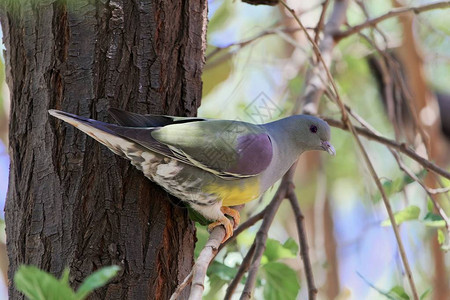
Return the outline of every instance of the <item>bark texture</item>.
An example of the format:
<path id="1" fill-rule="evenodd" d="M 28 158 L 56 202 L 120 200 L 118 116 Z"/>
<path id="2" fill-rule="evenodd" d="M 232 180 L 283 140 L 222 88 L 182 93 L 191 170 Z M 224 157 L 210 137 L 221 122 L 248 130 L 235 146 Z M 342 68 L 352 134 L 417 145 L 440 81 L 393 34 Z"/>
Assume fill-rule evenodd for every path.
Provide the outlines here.
<path id="1" fill-rule="evenodd" d="M 140 113 L 161 113 L 175 115 L 194 115 L 201 99 L 201 76 L 204 60 L 207 8 L 206 0 L 180 0 L 176 1 L 150 0 L 79 0 L 75 1 L 41 0 L 25 1 L 9 0 L 2 3 L 1 19 L 6 49 L 7 79 L 11 93 L 10 144 L 11 167 L 5 217 L 8 241 L 10 292 L 11 299 L 24 298 L 13 287 L 12 280 L 14 273 L 20 264 L 34 264 L 59 276 L 67 265 L 71 270 L 71 281 L 75 287 L 89 274 L 102 266 L 116 264 L 122 267 L 122 271 L 110 285 L 95 292 L 91 299 L 167 299 L 178 284 L 189 272 L 193 262 L 194 235 L 195 229 L 184 208 L 171 204 L 166 193 L 148 180 L 125 160 L 115 155 L 106 148 L 76 129 L 48 116 L 47 110 L 53 108 L 104 121 L 113 121 L 106 113 L 107 107 L 116 107 Z"/>

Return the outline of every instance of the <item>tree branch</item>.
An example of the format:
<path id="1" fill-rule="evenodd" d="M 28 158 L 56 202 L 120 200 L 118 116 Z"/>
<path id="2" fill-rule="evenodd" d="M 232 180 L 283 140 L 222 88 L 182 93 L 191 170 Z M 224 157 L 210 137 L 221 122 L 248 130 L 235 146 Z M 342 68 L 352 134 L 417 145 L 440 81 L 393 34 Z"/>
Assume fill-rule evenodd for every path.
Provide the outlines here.
<path id="1" fill-rule="evenodd" d="M 264 37 L 272 35 L 277 34 L 282 37 L 281 33 L 292 33 L 297 32 L 301 30 L 300 28 L 280 27 L 274 27 L 276 28 L 267 29 L 262 31 L 256 35 L 250 38 L 246 39 L 220 47 L 216 47 L 206 55 L 205 60 L 210 64 L 205 66 L 205 70 L 211 69 L 226 60 L 232 55 L 239 50 L 243 48 Z M 209 61 L 213 58 L 222 51 L 233 47 L 238 48 L 229 51 L 212 62 Z M 313 30 L 315 28 L 306 28 L 309 30 Z"/>
<path id="2" fill-rule="evenodd" d="M 376 185 L 380 192 L 390 219 L 397 242 L 407 277 L 415 300 L 419 299 L 406 254 L 398 229 L 393 212 L 380 180 L 374 168 L 366 151 L 363 146 L 355 129 L 348 116 L 348 112 L 340 97 L 336 84 L 329 70 L 327 62 L 324 60 L 319 48 L 307 31 L 306 31 L 304 26 L 293 10 L 287 7 L 286 3 L 280 0 L 283 5 L 291 12 L 298 23 L 303 30 L 308 39 L 313 46 L 315 52 L 326 74 L 327 78 L 331 84 L 336 97 L 337 103 L 341 111 L 342 121 L 349 129 L 358 145 L 371 175 L 376 184 Z"/>
<path id="3" fill-rule="evenodd" d="M 193 274 L 193 270 L 191 270 L 191 271 L 186 277 L 183 281 L 176 289 L 172 295 L 169 300 L 177 300 L 183 290 L 192 282 Z"/>
<path id="4" fill-rule="evenodd" d="M 279 0 L 243 0 L 241 1 L 252 5 L 265 5 L 272 6 L 277 5 Z"/>
<path id="5" fill-rule="evenodd" d="M 225 228 L 222 226 L 216 226 L 211 232 L 209 237 L 204 247 L 200 253 L 190 273 L 177 288 L 169 300 L 174 300 L 178 298 L 182 291 L 188 284 L 192 282 L 189 300 L 201 300 L 203 295 L 204 287 L 204 283 L 206 275 L 207 269 L 211 262 L 215 257 L 219 251 L 220 246 L 222 241 L 225 236 Z M 239 211 L 243 208 L 243 204 L 238 206 L 234 206 L 233 208 Z M 229 220 L 234 224 L 234 219 Z"/>
<path id="6" fill-rule="evenodd" d="M 319 20 L 315 29 L 315 42 L 318 43 L 319 41 L 320 33 L 323 29 L 326 12 L 330 1 L 329 0 L 325 0 L 322 4 L 322 9 L 321 14 L 319 18 Z"/>
<path id="7" fill-rule="evenodd" d="M 217 254 L 220 244 L 225 236 L 225 228 L 222 226 L 216 226 L 212 231 L 206 244 L 200 253 L 196 261 L 192 270 L 192 282 L 189 300 L 201 300 L 203 295 L 204 287 L 204 283 L 208 266 Z"/>
<path id="8" fill-rule="evenodd" d="M 385 20 L 390 18 L 399 16 L 406 13 L 412 12 L 416 14 L 431 10 L 438 9 L 442 9 L 450 7 L 450 1 L 443 1 L 434 3 L 420 6 L 412 7 L 399 8 L 393 9 L 387 13 L 378 17 L 369 20 L 361 24 L 352 27 L 344 31 L 340 32 L 336 32 L 334 35 L 337 41 L 353 34 L 357 33 L 366 28 L 371 27 Z"/>
<path id="9" fill-rule="evenodd" d="M 450 172 L 443 169 L 424 158 L 418 154 L 413 150 L 403 143 L 399 143 L 379 135 L 377 135 L 364 128 L 355 126 L 354 127 L 357 133 L 371 140 L 376 141 L 389 147 L 397 150 L 403 153 L 414 160 L 420 164 L 426 169 L 444 177 L 450 180 Z M 342 122 L 341 121 L 325 117 L 322 118 L 331 126 L 345 130 L 350 131 L 347 125 Z"/>
<path id="10" fill-rule="evenodd" d="M 249 269 L 249 273 L 240 300 L 244 300 L 251 299 L 256 280 L 257 272 L 259 268 L 261 258 L 265 249 L 265 246 L 268 235 L 268 231 L 272 223 L 276 213 L 283 199 L 285 199 L 288 194 L 293 188 L 292 179 L 297 163 L 295 163 L 284 176 L 278 189 L 275 195 L 268 206 L 261 226 L 258 231 L 254 242 L 255 246 L 255 251 L 252 262 Z"/>
<path id="11" fill-rule="evenodd" d="M 198 264 L 199 258 L 193 267 L 192 271 L 188 275 L 178 287 L 172 295 L 170 300 L 174 300 L 178 298 L 184 288 L 192 282 L 195 269 L 201 269 L 201 272 L 204 272 L 204 275 L 198 271 L 196 271 L 197 277 L 201 282 L 200 287 L 203 287 L 200 294 L 203 294 L 204 285 L 204 281 L 206 274 L 207 268 L 216 256 L 226 245 L 232 241 L 241 233 L 248 228 L 252 226 L 257 222 L 263 218 L 266 211 L 267 207 L 257 214 L 251 217 L 243 223 L 234 231 L 233 236 L 228 239 L 228 240 L 221 244 L 220 243 L 225 235 L 225 230 L 222 226 L 218 226 L 214 228 L 211 232 L 207 242 L 201 252 L 198 258 L 203 257 L 199 266 Z M 239 211 L 243 206 L 238 207 L 233 207 Z M 219 239 L 219 245 L 216 244 Z M 206 269 L 203 267 L 206 263 Z M 231 220 L 233 223 L 234 221 L 232 218 Z M 196 297 L 198 294 L 196 291 Z M 192 296 L 192 290 L 191 293 Z"/>
<path id="12" fill-rule="evenodd" d="M 447 234 L 450 239 L 450 221 L 448 217 L 443 209 L 435 198 L 435 194 L 447 193 L 450 189 L 450 187 L 440 188 L 436 189 L 430 188 L 423 182 L 405 165 L 400 156 L 398 150 L 388 147 L 391 153 L 394 157 L 398 165 L 400 170 L 401 170 L 419 184 L 423 188 L 430 198 L 436 210 L 445 222 L 445 226 L 447 230 Z M 374 129 L 363 119 L 359 116 L 353 112 L 346 106 L 351 116 L 357 120 L 361 125 L 365 127 L 367 131 L 374 135 L 380 136 L 380 133 Z"/>
<path id="13" fill-rule="evenodd" d="M 299 239 L 300 247 L 300 254 L 303 261 L 307 283 L 308 289 L 308 299 L 315 299 L 318 291 L 315 285 L 313 275 L 311 262 L 309 256 L 309 249 L 307 241 L 306 231 L 304 227 L 304 216 L 301 211 L 295 192 L 292 192 L 287 195 L 294 213 L 296 222 Z"/>
<path id="14" fill-rule="evenodd" d="M 351 124 L 351 122 L 348 118 L 347 124 L 359 147 L 371 175 L 375 183 L 381 194 L 395 235 L 400 253 L 408 280 L 415 300 L 419 300 L 416 287 L 413 278 L 412 273 L 400 235 L 393 211 L 389 201 L 379 178 L 375 170 L 365 149 L 363 146 L 355 129 Z"/>
<path id="15" fill-rule="evenodd" d="M 235 277 L 231 282 L 228 287 L 225 295 L 224 300 L 230 300 L 236 288 L 240 282 L 245 273 L 247 272 L 250 266 L 254 256 L 255 250 L 255 244 L 254 242 L 244 258 L 237 273 Z"/>

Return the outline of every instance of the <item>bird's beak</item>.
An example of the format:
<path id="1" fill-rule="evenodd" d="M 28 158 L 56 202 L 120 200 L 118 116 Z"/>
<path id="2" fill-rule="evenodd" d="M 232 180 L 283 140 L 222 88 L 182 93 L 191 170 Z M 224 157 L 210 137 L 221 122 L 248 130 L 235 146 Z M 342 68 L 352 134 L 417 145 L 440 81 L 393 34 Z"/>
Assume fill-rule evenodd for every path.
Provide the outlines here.
<path id="1" fill-rule="evenodd" d="M 331 155 L 336 155 L 336 151 L 334 147 L 327 141 L 322 141 L 321 145 L 324 151 L 326 151 Z"/>

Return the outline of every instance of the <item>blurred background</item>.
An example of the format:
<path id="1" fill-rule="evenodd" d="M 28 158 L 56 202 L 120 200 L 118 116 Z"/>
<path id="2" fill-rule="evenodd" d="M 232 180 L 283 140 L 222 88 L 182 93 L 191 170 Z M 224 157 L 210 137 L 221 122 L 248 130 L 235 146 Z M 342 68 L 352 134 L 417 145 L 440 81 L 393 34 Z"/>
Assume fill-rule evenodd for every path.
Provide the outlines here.
<path id="1" fill-rule="evenodd" d="M 334 50 L 332 72 L 343 100 L 360 116 L 386 137 L 413 145 L 419 153 L 426 156 L 428 147 L 431 160 L 448 170 L 450 140 L 445 131 L 450 121 L 450 18 L 449 9 L 431 11 L 399 18 L 391 18 L 379 24 L 376 30 L 369 28 L 340 41 Z M 386 209 L 351 136 L 341 129 L 332 129 L 332 142 L 337 151 L 336 157 L 313 153 L 302 156 L 295 177 L 296 190 L 306 222 L 310 251 L 319 299 L 408 299 L 404 292 L 410 295 L 392 228 L 384 221 L 388 219 Z M 203 99 L 198 114 L 203 117 L 241 120 L 260 123 L 287 116 L 302 96 L 306 72 L 311 63 L 312 50 L 304 35 L 297 30 L 298 26 L 286 10 L 278 6 L 253 6 L 237 1 L 209 0 L 209 15 L 207 60 L 203 76 Z M 362 140 L 389 196 L 394 211 L 415 212 L 402 220 L 400 230 L 419 293 L 431 299 L 448 299 L 450 264 L 447 233 L 424 189 L 400 170 L 395 159 L 385 146 L 368 140 Z M 290 207 L 286 201 L 281 207 L 269 233 L 270 240 L 263 261 L 255 299 L 267 298 L 267 286 L 277 291 L 274 295 L 283 295 L 282 289 L 301 289 L 297 299 L 305 299 L 307 292 L 301 261 L 295 254 L 297 238 L 296 227 Z M 258 228 L 259 222 L 217 257 L 214 272 L 210 271 L 205 299 L 222 299 L 229 280 L 247 252 Z M 1 219 L 7 190 L 9 161 L 7 140 L 9 96 L 5 80 L 3 55 L 0 65 L 0 193 Z M 347 12 L 347 22 L 351 26 L 388 12 L 395 7 L 424 5 L 435 1 L 408 1 L 368 0 L 352 1 Z M 323 1 L 288 1 L 307 28 L 315 28 L 321 14 Z M 425 184 L 449 186 L 450 182 L 427 174 L 417 163 L 405 158 L 405 163 Z M 243 219 L 262 210 L 275 192 L 275 187 L 260 200 L 249 203 L 241 214 Z M 340 118 L 339 108 L 324 95 L 319 110 L 321 115 L 336 119 Z M 393 84 L 392 98 L 386 94 L 386 66 L 383 55 L 387 55 L 392 77 L 404 84 Z M 275 274 L 263 266 L 274 258 L 272 249 L 277 249 L 276 260 L 286 265 L 285 273 Z M 415 109 L 430 141 L 424 142 L 406 107 Z M 4 225 L 1 221 L 0 267 L 5 275 L 6 263 Z M 449 194 L 445 192 L 435 196 L 443 208 L 450 214 Z M 0 298 L 7 298 L 5 284 L 0 287 Z M 199 227 L 200 245 L 206 234 L 203 227 Z M 291 271 L 297 275 L 294 279 L 290 278 Z M 390 97 L 395 100 L 394 106 L 389 101 Z M 332 0 L 327 15 L 332 11 Z"/>

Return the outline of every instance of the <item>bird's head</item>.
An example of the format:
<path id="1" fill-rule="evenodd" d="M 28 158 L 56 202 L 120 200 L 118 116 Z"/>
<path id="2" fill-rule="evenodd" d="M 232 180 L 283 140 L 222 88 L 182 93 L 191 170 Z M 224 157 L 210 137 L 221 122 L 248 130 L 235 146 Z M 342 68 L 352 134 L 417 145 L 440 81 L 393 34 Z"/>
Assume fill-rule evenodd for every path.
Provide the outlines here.
<path id="1" fill-rule="evenodd" d="M 324 121 L 314 116 L 306 115 L 300 115 L 299 118 L 300 127 L 299 134 L 297 134 L 297 138 L 299 143 L 302 147 L 304 151 L 311 150 L 322 150 L 327 152 L 332 155 L 337 154 L 334 148 L 330 142 L 330 128 L 328 124 Z"/>

